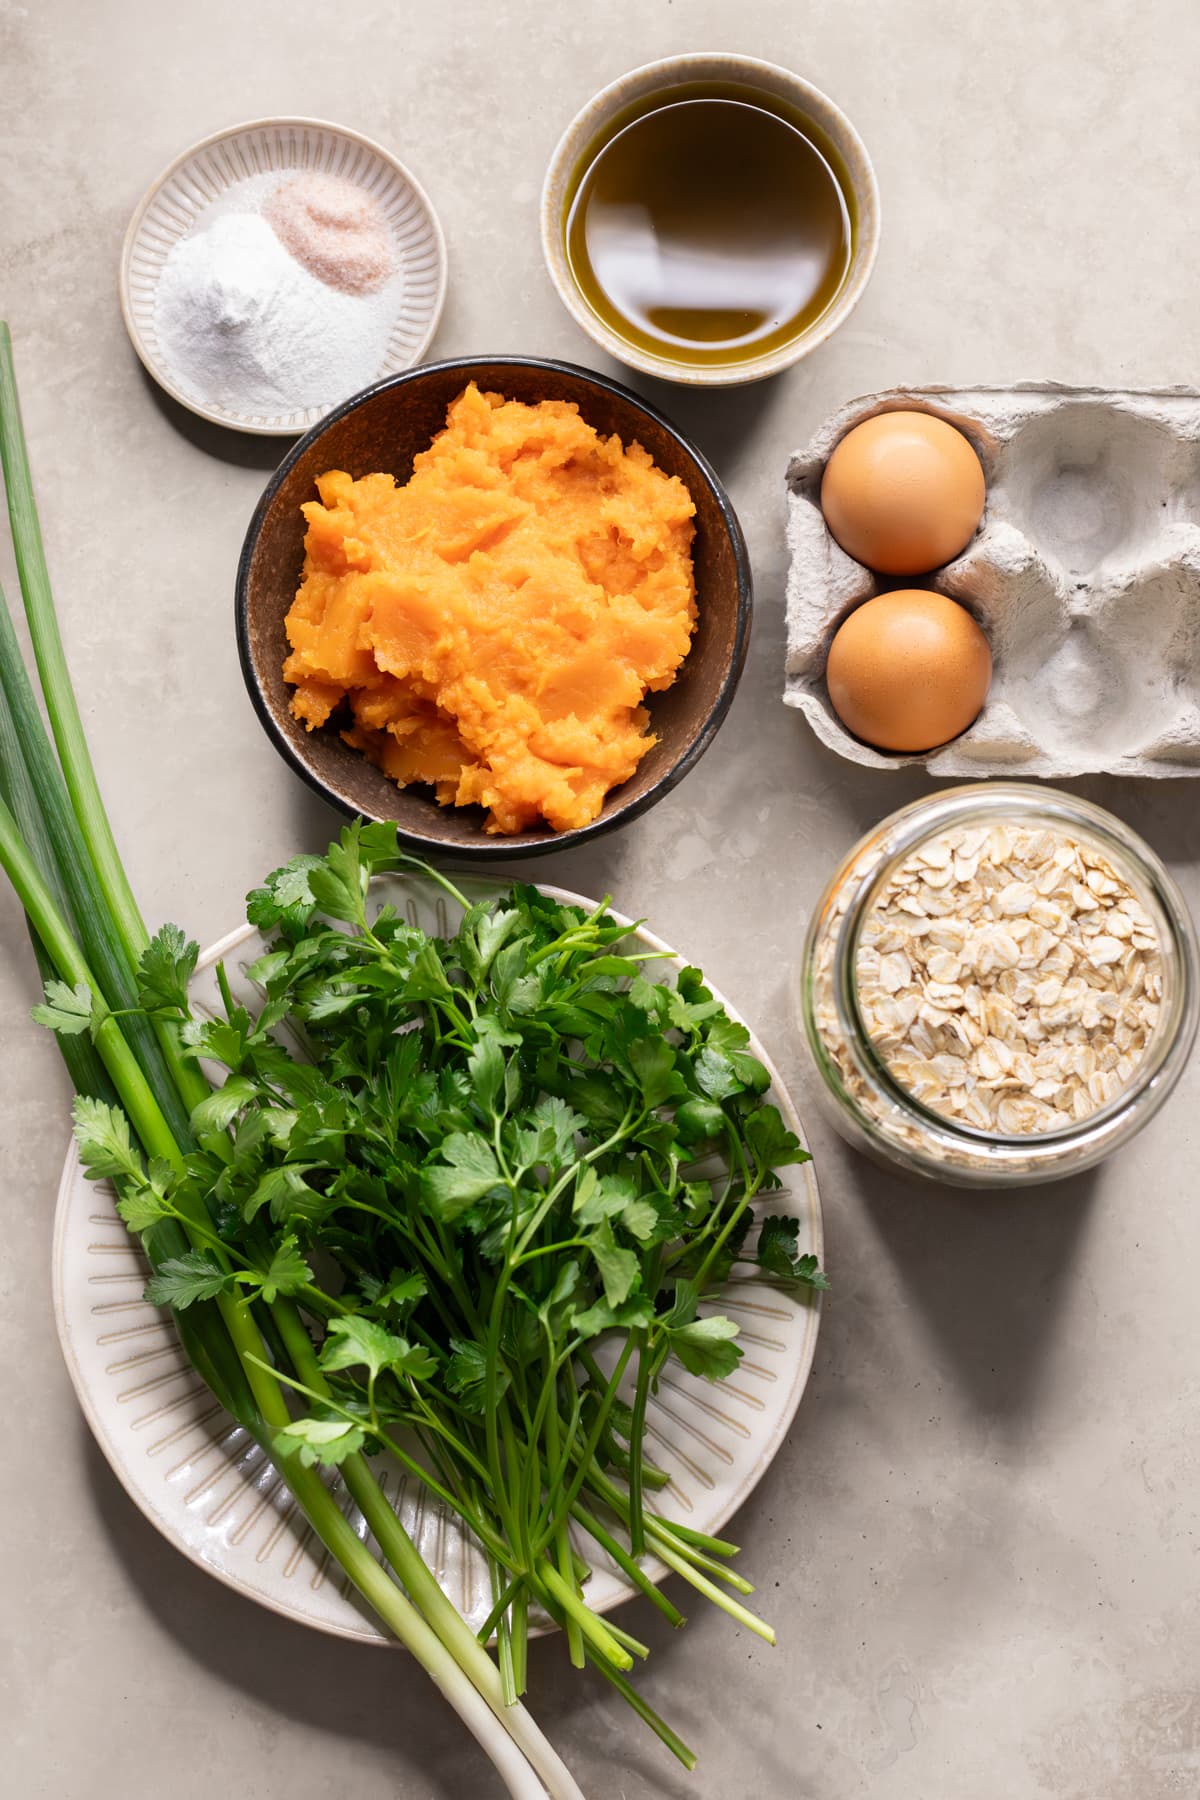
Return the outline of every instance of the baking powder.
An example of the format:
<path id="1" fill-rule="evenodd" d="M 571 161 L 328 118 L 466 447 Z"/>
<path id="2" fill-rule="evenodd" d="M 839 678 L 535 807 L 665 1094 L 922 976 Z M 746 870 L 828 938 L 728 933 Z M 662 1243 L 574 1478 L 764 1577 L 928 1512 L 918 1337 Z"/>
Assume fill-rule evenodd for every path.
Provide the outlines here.
<path id="1" fill-rule="evenodd" d="M 177 242 L 163 265 L 155 301 L 155 325 L 161 351 L 192 400 L 243 414 L 277 415 L 332 405 L 372 381 L 381 369 L 396 308 L 393 276 L 373 293 L 347 291 L 315 276 L 294 257 L 258 207 L 263 197 L 256 181 L 243 199 L 253 210 L 236 211 L 236 189 L 218 215 Z"/>

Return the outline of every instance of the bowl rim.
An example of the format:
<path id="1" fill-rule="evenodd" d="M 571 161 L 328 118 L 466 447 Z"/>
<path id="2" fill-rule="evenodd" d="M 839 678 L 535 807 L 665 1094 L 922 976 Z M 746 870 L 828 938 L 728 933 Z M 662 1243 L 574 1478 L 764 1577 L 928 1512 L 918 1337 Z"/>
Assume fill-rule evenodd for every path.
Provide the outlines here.
<path id="1" fill-rule="evenodd" d="M 681 385 L 708 387 L 745 385 L 779 374 L 816 350 L 851 316 L 868 286 L 878 256 L 882 227 L 881 197 L 875 167 L 859 131 L 843 108 L 818 86 L 779 63 L 735 51 L 687 52 L 652 60 L 628 70 L 596 91 L 570 119 L 551 154 L 541 192 L 539 218 L 543 260 L 556 293 L 573 319 L 601 349 L 626 366 Z M 563 190 L 581 148 L 586 127 L 594 132 L 620 105 L 628 86 L 659 75 L 672 86 L 692 74 L 702 80 L 716 62 L 728 64 L 733 80 L 740 76 L 751 85 L 763 75 L 790 89 L 802 111 L 806 103 L 819 124 L 826 113 L 852 148 L 858 165 L 852 174 L 860 213 L 870 221 L 870 230 L 861 235 L 861 264 L 849 272 L 840 290 L 814 325 L 774 351 L 739 364 L 677 364 L 639 347 L 608 327 L 588 305 L 564 267 L 559 216 Z"/>
<path id="2" fill-rule="evenodd" d="M 330 428 L 383 392 L 429 376 L 457 370 L 464 373 L 482 366 L 542 370 L 570 376 L 629 403 L 669 434 L 695 463 L 713 494 L 733 551 L 737 590 L 737 608 L 733 647 L 714 703 L 691 744 L 645 792 L 585 825 L 530 841 L 498 834 L 467 845 L 422 835 L 396 824 L 401 843 L 427 854 L 476 863 L 541 856 L 591 840 L 642 815 L 688 774 L 712 743 L 729 710 L 746 662 L 753 608 L 753 579 L 747 543 L 731 498 L 708 458 L 682 431 L 640 395 L 609 376 L 562 359 L 503 354 L 445 358 L 385 377 L 336 406 L 294 443 L 271 476 L 251 515 L 239 556 L 235 580 L 235 625 L 239 662 L 246 689 L 261 725 L 280 756 L 310 789 L 345 818 L 359 817 L 357 810 L 334 792 L 285 735 L 268 702 L 251 650 L 248 597 L 250 570 L 267 516 L 279 490 L 295 466 Z"/>
<path id="3" fill-rule="evenodd" d="M 430 227 L 437 253 L 438 283 L 428 327 L 414 353 L 411 366 L 416 366 L 436 334 L 444 310 L 448 281 L 448 260 L 445 233 L 427 190 L 404 162 L 381 142 L 358 130 L 321 117 L 297 114 L 258 116 L 209 133 L 181 150 L 146 187 L 131 215 L 121 243 L 118 264 L 118 294 L 122 317 L 130 343 L 148 375 L 173 401 L 197 417 L 231 431 L 262 437 L 296 437 L 298 427 L 289 423 L 263 423 L 250 418 L 235 419 L 224 412 L 188 397 L 175 381 L 168 364 L 155 358 L 143 337 L 134 316 L 130 285 L 131 261 L 146 214 L 164 186 L 203 151 L 250 131 L 306 129 L 327 133 L 367 150 L 393 169 L 409 187 Z"/>

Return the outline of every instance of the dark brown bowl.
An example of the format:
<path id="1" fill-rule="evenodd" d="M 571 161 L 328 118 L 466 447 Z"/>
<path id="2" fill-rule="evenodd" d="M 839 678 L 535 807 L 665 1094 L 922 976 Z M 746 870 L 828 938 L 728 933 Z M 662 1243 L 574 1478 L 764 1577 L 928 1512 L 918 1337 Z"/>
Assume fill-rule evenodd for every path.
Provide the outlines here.
<path id="1" fill-rule="evenodd" d="M 707 749 L 730 705 L 743 665 L 749 635 L 752 587 L 747 550 L 733 506 L 710 464 L 667 420 L 626 388 L 585 369 L 557 361 L 504 357 L 440 361 L 388 379 L 346 401 L 297 442 L 270 481 L 249 526 L 238 568 L 235 617 L 245 684 L 265 729 L 286 762 L 319 794 L 346 814 L 397 822 L 403 842 L 418 851 L 480 860 L 533 854 L 594 836 L 641 814 L 675 785 Z M 287 650 L 284 620 L 295 595 L 303 562 L 303 502 L 315 497 L 315 477 L 334 467 L 358 477 L 381 470 L 406 481 L 415 459 L 444 425 L 448 406 L 469 382 L 531 404 L 548 398 L 576 401 L 585 420 L 601 432 L 640 442 L 661 469 L 684 480 L 696 505 L 694 553 L 699 618 L 691 649 L 672 688 L 650 700 L 652 727 L 659 738 L 631 779 L 609 794 L 601 814 L 586 827 L 557 833 L 546 827 L 512 836 L 486 834 L 482 808 L 440 807 L 426 787 L 400 789 L 360 753 L 345 745 L 333 725 L 310 733 L 291 715 L 282 666 Z"/>

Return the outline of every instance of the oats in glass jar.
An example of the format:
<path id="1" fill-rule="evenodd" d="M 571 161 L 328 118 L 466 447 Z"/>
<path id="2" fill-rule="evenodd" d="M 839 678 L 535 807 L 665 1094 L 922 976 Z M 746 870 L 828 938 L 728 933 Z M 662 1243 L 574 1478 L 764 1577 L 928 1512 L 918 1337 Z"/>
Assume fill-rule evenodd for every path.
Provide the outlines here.
<path id="1" fill-rule="evenodd" d="M 863 923 L 856 965 L 857 1000 L 869 1039 L 895 1081 L 931 1111 L 988 1130 L 1016 1136 L 1060 1130 L 1113 1102 L 1129 1084 L 1159 1022 L 1163 970 L 1155 928 L 1128 882 L 1097 848 L 1056 831 L 1003 824 L 985 829 L 952 829 L 921 844 L 898 865 Z"/>

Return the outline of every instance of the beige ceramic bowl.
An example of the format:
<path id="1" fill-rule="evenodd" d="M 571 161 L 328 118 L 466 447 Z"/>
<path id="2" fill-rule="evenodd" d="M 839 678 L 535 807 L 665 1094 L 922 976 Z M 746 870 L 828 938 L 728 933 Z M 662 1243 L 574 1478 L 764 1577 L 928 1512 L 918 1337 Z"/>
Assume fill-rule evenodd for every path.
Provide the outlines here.
<path id="1" fill-rule="evenodd" d="M 784 68 L 762 60 L 732 54 L 702 53 L 666 58 L 635 69 L 600 91 L 568 126 L 551 159 L 541 200 L 541 234 L 546 264 L 562 301 L 584 331 L 603 349 L 624 364 L 671 381 L 697 385 L 737 385 L 782 372 L 824 342 L 851 313 L 866 286 L 876 258 L 880 229 L 880 202 L 874 170 L 864 144 L 847 116 L 821 91 Z M 646 94 L 704 81 L 742 84 L 777 96 L 814 123 L 838 150 L 849 178 L 857 215 L 853 257 L 841 290 L 821 318 L 790 341 L 760 357 L 735 364 L 686 364 L 657 356 L 620 336 L 597 315 L 580 291 L 567 260 L 564 238 L 564 213 L 569 183 L 585 152 L 613 117 Z"/>

